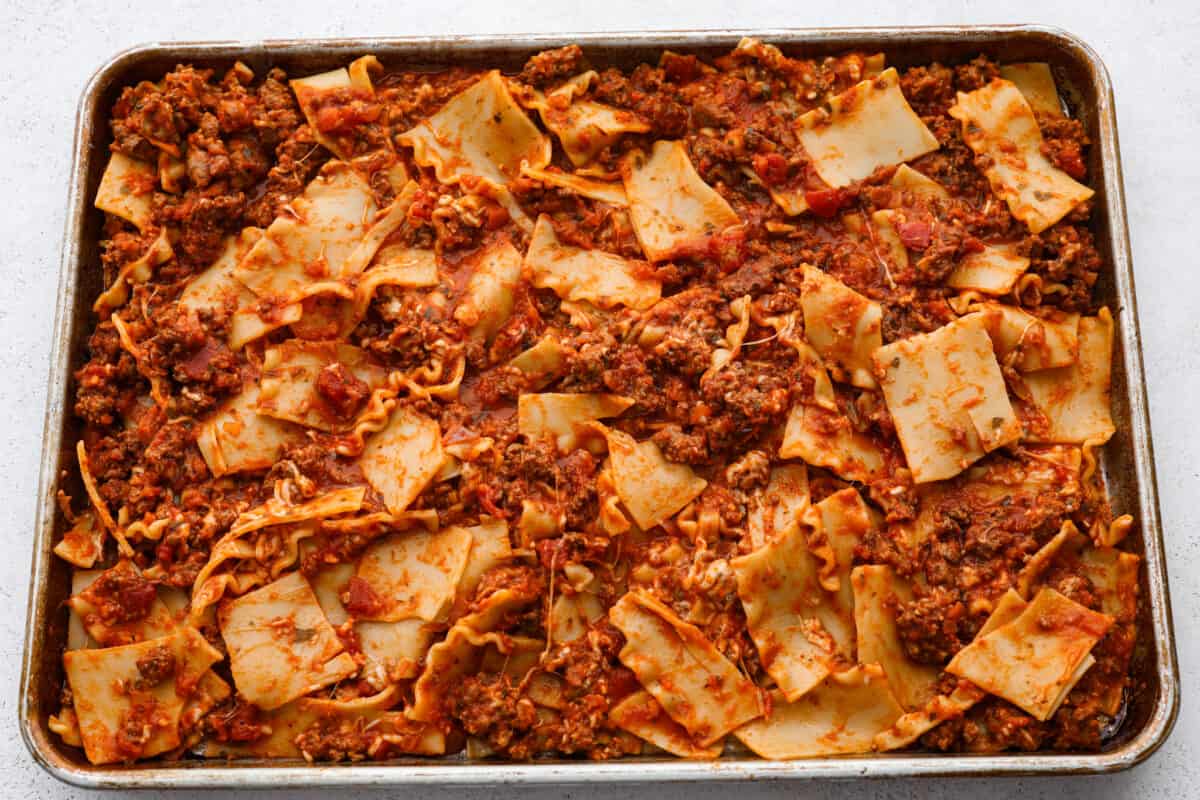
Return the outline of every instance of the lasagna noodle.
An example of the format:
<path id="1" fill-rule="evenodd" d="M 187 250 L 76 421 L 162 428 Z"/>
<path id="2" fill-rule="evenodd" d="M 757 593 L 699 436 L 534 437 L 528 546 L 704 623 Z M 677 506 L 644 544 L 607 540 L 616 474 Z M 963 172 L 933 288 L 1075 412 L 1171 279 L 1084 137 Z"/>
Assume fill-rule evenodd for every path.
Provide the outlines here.
<path id="1" fill-rule="evenodd" d="M 395 244 L 383 245 L 376 253 L 369 268 L 359 277 L 355 289 L 353 312 L 341 334 L 349 334 L 353 325 L 365 317 L 371 302 L 380 287 L 390 286 L 408 289 L 431 287 L 438 285 L 438 258 L 433 250 L 407 247 Z"/>
<path id="2" fill-rule="evenodd" d="M 122 749 L 117 734 L 128 726 L 137 725 L 147 735 L 135 756 L 145 758 L 174 749 L 181 743 L 179 722 L 185 703 L 211 665 L 222 659 L 221 655 L 194 628 L 185 627 L 168 636 L 112 648 L 69 651 L 64 656 L 64 667 L 72 692 L 82 742 L 89 762 L 99 765 L 127 760 L 133 755 Z M 148 658 L 170 661 L 171 672 L 156 683 L 150 683 L 139 669 L 139 663 Z"/>
<path id="3" fill-rule="evenodd" d="M 759 653 L 760 661 L 788 699 L 793 701 L 812 689 L 851 656 L 853 645 L 853 599 L 848 592 L 829 591 L 822 585 L 821 563 L 809 547 L 805 532 L 800 525 L 793 525 L 751 553 L 731 560 L 749 631 Z M 835 538 L 848 577 L 853 544 L 866 530 L 850 521 L 845 505 L 854 505 L 842 492 L 816 505 L 822 527 L 828 522 L 825 541 Z M 858 499 L 855 489 L 847 490 Z"/>
<path id="4" fill-rule="evenodd" d="M 1050 65 L 1044 62 L 1024 62 L 1004 65 L 999 68 L 1000 77 L 1016 86 L 1034 112 L 1060 118 L 1065 116 Z"/>
<path id="5" fill-rule="evenodd" d="M 982 314 L 998 360 L 1023 372 L 1028 372 L 1067 366 L 1076 362 L 1079 352 L 1079 314 L 1049 309 L 1036 316 L 1018 308 L 997 303 L 982 303 L 971 306 L 971 310 Z"/>
<path id="6" fill-rule="evenodd" d="M 860 665 L 830 676 L 818 686 L 793 703 L 779 695 L 775 696 L 770 716 L 753 721 L 737 730 L 734 735 L 761 758 L 780 760 L 819 756 L 870 752 L 874 747 L 875 737 L 893 725 L 903 712 L 891 694 L 887 678 L 877 665 Z"/>
<path id="7" fill-rule="evenodd" d="M 290 81 L 291 88 L 315 138 L 319 143 L 339 158 L 350 161 L 356 154 L 351 142 L 325 132 L 320 115 L 320 104 L 323 99 L 331 96 L 341 104 L 359 105 L 369 101 L 374 97 L 374 89 L 369 78 L 369 68 L 381 69 L 381 66 L 374 56 L 364 56 L 354 61 L 349 69 L 341 68 Z"/>
<path id="8" fill-rule="evenodd" d="M 810 505 L 807 467 L 803 464 L 785 464 L 771 469 L 767 485 L 761 493 L 751 498 L 750 505 L 747 515 L 747 529 L 752 549 L 757 549 L 769 542 L 797 530 Z"/>
<path id="9" fill-rule="evenodd" d="M 100 295 L 93 305 L 93 311 L 102 316 L 106 315 L 125 304 L 129 298 L 131 285 L 147 283 L 155 273 L 153 269 L 175 257 L 167 228 L 162 228 L 159 234 L 140 257 L 122 266 L 111 287 Z"/>
<path id="10" fill-rule="evenodd" d="M 249 227 L 225 239 L 221 253 L 211 265 L 189 281 L 178 301 L 182 308 L 199 313 L 213 314 L 223 309 L 239 310 L 251 306 L 256 302 L 256 295 L 235 277 L 236 267 L 262 236 L 264 232 L 261 228 Z"/>
<path id="11" fill-rule="evenodd" d="M 850 421 L 840 409 L 829 377 L 816 352 L 807 342 L 796 340 L 795 345 L 814 383 L 813 396 L 794 403 L 788 415 L 779 454 L 782 459 L 799 458 L 814 466 L 828 468 L 843 479 L 866 483 L 882 472 L 885 464 L 885 453 L 872 439 L 854 430 Z"/>
<path id="12" fill-rule="evenodd" d="M 263 715 L 263 721 L 270 727 L 270 733 L 260 739 L 244 743 L 223 743 L 210 739 L 204 743 L 200 754 L 209 758 L 312 758 L 319 755 L 305 748 L 322 742 L 322 736 L 305 737 L 306 732 L 336 730 L 361 725 L 369 753 L 387 752 L 420 755 L 442 755 L 445 751 L 445 736 L 437 727 L 409 721 L 402 712 L 393 710 L 401 697 L 396 687 L 390 687 L 376 694 L 344 700 L 315 697 L 304 697 Z"/>
<path id="13" fill-rule="evenodd" d="M 829 186 L 842 187 L 865 178 L 877 169 L 906 162 L 938 149 L 938 141 L 909 106 L 900 88 L 898 73 L 890 67 L 877 77 L 862 82 L 830 100 L 830 112 L 819 109 L 804 114 L 798 121 L 798 135 L 818 174 Z"/>
<path id="14" fill-rule="evenodd" d="M 452 604 L 472 546 L 472 532 L 464 527 L 451 527 L 434 532 L 420 530 L 393 535 L 371 545 L 360 558 L 355 574 L 358 579 L 367 583 L 378 600 L 378 610 L 362 618 L 392 622 L 413 618 L 429 621 L 441 620 Z"/>
<path id="15" fill-rule="evenodd" d="M 892 187 L 903 192 L 907 192 L 916 197 L 927 201 L 934 200 L 946 201 L 950 199 L 951 195 L 941 184 L 905 164 L 901 164 L 894 173 L 891 182 Z"/>
<path id="16" fill-rule="evenodd" d="M 1013 83 L 997 78 L 987 85 L 970 93 L 958 92 L 956 105 L 948 112 L 962 123 L 963 139 L 976 154 L 987 157 L 990 165 L 984 170 L 995 194 L 1007 203 L 1013 216 L 1027 225 L 1032 233 L 1040 233 L 1063 218 L 1075 207 L 1093 196 L 1093 190 L 1079 183 L 1051 163 L 1041 151 L 1042 135 L 1029 103 Z"/>
<path id="17" fill-rule="evenodd" d="M 265 350 L 256 408 L 259 414 L 300 424 L 310 428 L 328 431 L 345 430 L 353 421 L 340 419 L 319 391 L 318 380 L 323 370 L 340 368 L 373 391 L 384 383 L 386 376 L 384 369 L 369 360 L 364 350 L 351 345 L 335 341 L 316 342 L 290 340 Z"/>
<path id="18" fill-rule="evenodd" d="M 538 218 L 524 263 L 535 287 L 552 289 L 562 300 L 590 302 L 604 309 L 622 305 L 639 310 L 648 309 L 660 300 L 662 286 L 659 281 L 641 276 L 649 269 L 644 263 L 631 261 L 616 255 L 593 249 L 585 249 L 564 244 L 558 240 L 549 217 L 543 215 Z"/>
<path id="19" fill-rule="evenodd" d="M 1025 374 L 1024 379 L 1036 406 L 1046 417 L 1049 426 L 1043 430 L 1036 428 L 1027 432 L 1026 438 L 1034 442 L 1091 443 L 1101 444 L 1107 441 L 1116 430 L 1111 415 L 1111 400 L 1110 395 L 1113 334 L 1113 320 L 1107 308 L 1102 308 L 1097 317 L 1081 317 L 1078 321 L 1078 357 L 1072 365 Z"/>
<path id="20" fill-rule="evenodd" d="M 691 737 L 683 726 L 673 720 L 651 694 L 643 689 L 628 696 L 609 711 L 609 720 L 612 724 L 669 753 L 683 758 L 702 759 L 714 759 L 720 755 L 722 748 L 719 742 L 708 746 L 700 746 Z"/>
<path id="21" fill-rule="evenodd" d="M 803 311 L 805 337 L 826 363 L 835 367 L 855 386 L 870 389 L 876 386 L 871 370 L 871 353 L 882 345 L 882 307 L 851 289 L 837 279 L 810 265 L 804 265 L 801 301 Z"/>
<path id="22" fill-rule="evenodd" d="M 934 667 L 913 662 L 906 653 L 896 624 L 897 606 L 912 601 L 912 592 L 903 580 L 894 574 L 890 567 L 882 565 L 865 565 L 854 568 L 852 577 L 858 660 L 864 663 L 878 663 L 888 677 L 889 686 L 900 705 L 909 712 L 924 707 L 932 698 L 939 671 Z"/>
<path id="23" fill-rule="evenodd" d="M 884 751 L 905 747 L 945 721 L 960 717 L 976 704 L 986 697 L 986 692 L 966 680 L 961 680 L 951 693 L 944 695 L 935 695 L 929 698 L 922 708 L 910 711 L 899 717 L 889 729 L 878 734 L 875 739 L 876 749 Z M 976 636 L 976 640 L 1013 621 L 1023 612 L 1028 605 L 1015 590 L 1009 589 L 996 603 L 993 610 Z"/>
<path id="24" fill-rule="evenodd" d="M 101 180 L 94 203 L 96 208 L 130 222 L 141 231 L 146 231 L 150 226 L 153 213 L 152 196 L 157 184 L 157 170 L 153 164 L 133 159 L 119 152 L 113 152 Z"/>
<path id="25" fill-rule="evenodd" d="M 116 587 L 146 582 L 139 569 L 129 560 L 121 560 L 113 567 L 96 575 L 97 584 L 94 579 L 88 586 L 68 599 L 67 604 L 81 622 L 91 640 L 101 647 L 120 646 L 171 635 L 176 629 L 175 617 L 155 592 L 154 598 L 148 605 L 146 614 L 126 622 L 119 616 L 113 620 L 106 619 L 103 607 L 121 602 L 121 593 L 101 594 L 97 588 L 107 585 Z"/>
<path id="26" fill-rule="evenodd" d="M 523 162 L 538 169 L 547 165 L 551 155 L 551 144 L 516 103 L 499 71 L 492 70 L 470 87 L 456 95 L 435 114 L 399 136 L 396 141 L 413 148 L 413 156 L 418 164 L 434 168 L 440 183 L 455 183 L 467 176 L 482 178 L 502 187 L 519 176 Z"/>
<path id="27" fill-rule="evenodd" d="M 1056 709 L 1066 689 L 1078 679 L 1077 671 L 1093 647 L 1114 623 L 1111 617 L 1091 610 L 1050 589 L 1042 589 L 1017 619 L 978 638 L 958 653 L 946 668 L 948 672 L 969 680 L 978 686 L 1011 702 L 1040 720 L 1048 719 Z"/>
<path id="28" fill-rule="evenodd" d="M 440 427 L 437 422 L 406 406 L 399 406 L 392 412 L 386 427 L 371 436 L 366 442 L 358 463 L 366 479 L 382 496 L 387 507 L 394 514 L 400 514 L 411 504 L 440 470 L 445 460 Z"/>
<path id="29" fill-rule="evenodd" d="M 231 670 L 239 693 L 261 709 L 269 711 L 357 672 L 359 667 L 345 649 L 324 614 L 309 584 L 300 572 L 291 572 L 275 582 L 235 599 L 223 602 L 218 611 L 220 630 L 229 652 Z"/>
<path id="30" fill-rule="evenodd" d="M 597 420 L 618 416 L 634 404 L 634 399 L 611 394 L 555 393 L 523 394 L 518 397 L 518 432 L 531 440 L 551 437 L 561 453 L 569 453 L 581 445 L 581 435 Z"/>
<path id="31" fill-rule="evenodd" d="M 235 269 L 235 277 L 260 297 L 278 298 L 288 302 L 297 302 L 313 294 L 332 292 L 351 298 L 353 293 L 338 282 L 362 271 L 369 261 L 358 247 L 367 235 L 378 209 L 369 186 L 348 164 L 337 160 L 326 164 L 300 197 L 294 199 L 271 224 Z"/>
<path id="32" fill-rule="evenodd" d="M 77 516 L 53 550 L 56 555 L 81 570 L 90 570 L 102 553 L 105 536 L 105 529 L 94 512 L 89 510 Z"/>
<path id="33" fill-rule="evenodd" d="M 625 133 L 647 133 L 653 128 L 632 112 L 580 97 L 597 75 L 593 70 L 573 77 L 563 85 L 544 95 L 534 92 L 529 104 L 537 109 L 545 126 L 557 136 L 564 151 L 574 165 L 583 166 L 592 161 L 601 151 L 617 142 Z"/>
<path id="34" fill-rule="evenodd" d="M 1052 498 L 1074 503 L 1081 493 L 1080 478 L 1081 452 L 1079 448 L 1066 446 L 1024 447 L 1022 455 L 1018 460 L 995 459 L 968 469 L 952 480 L 917 486 L 918 514 L 913 524 L 905 523 L 907 546 L 913 554 L 929 539 L 938 524 L 937 509 L 944 502 L 987 511 L 993 518 L 1001 511 L 1018 515 L 1020 508 L 1035 507 Z"/>
<path id="35" fill-rule="evenodd" d="M 809 539 L 809 548 L 823 562 L 820 569 L 820 581 L 824 589 L 836 595 L 833 605 L 838 611 L 844 624 L 840 627 L 845 633 L 838 633 L 841 648 L 848 653 L 853 647 L 853 593 L 850 580 L 855 549 L 876 526 L 874 513 L 854 487 L 848 487 L 830 495 L 813 506 L 816 519 L 809 522 L 815 528 Z"/>
<path id="36" fill-rule="evenodd" d="M 975 291 L 989 295 L 1002 296 L 1011 292 L 1030 265 L 1030 259 L 1017 253 L 1017 244 L 985 245 L 982 250 L 965 256 L 946 279 L 946 285 L 954 289 Z"/>
<path id="37" fill-rule="evenodd" d="M 703 181 L 693 166 L 683 142 L 657 141 L 648 155 L 636 150 L 622 163 L 622 174 L 635 233 L 647 257 L 655 262 L 702 250 L 710 237 L 740 223 L 740 219 L 726 200 Z"/>
<path id="38" fill-rule="evenodd" d="M 600 180 L 551 168 L 538 169 L 526 164 L 522 166 L 521 176 L 540 182 L 544 185 L 566 190 L 583 197 L 621 207 L 628 207 L 628 199 L 623 184 L 615 181 Z"/>
<path id="39" fill-rule="evenodd" d="M 982 315 L 971 314 L 927 334 L 921 334 L 883 346 L 873 353 L 875 368 L 909 466 L 917 484 L 951 478 L 988 452 L 1015 441 L 1021 435 L 1020 425 L 1009 402 L 1007 391 Z"/>
<path id="40" fill-rule="evenodd" d="M 609 450 L 611 475 L 621 501 L 642 530 L 647 530 L 659 524 L 679 511 L 703 491 L 708 483 L 686 465 L 667 461 L 656 444 L 649 440 L 638 442 L 626 433 L 613 429 L 606 429 L 606 436 Z"/>
<path id="41" fill-rule="evenodd" d="M 707 747 L 762 713 L 756 687 L 707 641 L 696 627 L 684 621 L 668 608 L 647 595 L 630 591 L 609 610 L 609 620 L 625 635 L 626 643 L 619 655 L 621 661 L 633 671 L 642 685 L 674 720 L 684 727 L 700 746 Z"/>
<path id="42" fill-rule="evenodd" d="M 511 637 L 495 632 L 496 626 L 504 616 L 528 605 L 534 598 L 510 589 L 500 589 L 487 597 L 473 613 L 458 620 L 450 629 L 443 640 L 430 648 L 424 668 L 413 687 L 413 702 L 405 712 L 411 720 L 437 723 L 445 700 L 464 676 L 478 672 L 488 645 L 493 646 L 503 653 L 512 653 L 513 641 Z"/>
<path id="43" fill-rule="evenodd" d="M 501 239 L 482 251 L 476 259 L 467 282 L 465 292 L 454 313 L 455 319 L 469 329 L 471 338 L 489 344 L 512 313 L 515 300 L 514 294 L 522 276 L 522 256 L 508 239 Z"/>

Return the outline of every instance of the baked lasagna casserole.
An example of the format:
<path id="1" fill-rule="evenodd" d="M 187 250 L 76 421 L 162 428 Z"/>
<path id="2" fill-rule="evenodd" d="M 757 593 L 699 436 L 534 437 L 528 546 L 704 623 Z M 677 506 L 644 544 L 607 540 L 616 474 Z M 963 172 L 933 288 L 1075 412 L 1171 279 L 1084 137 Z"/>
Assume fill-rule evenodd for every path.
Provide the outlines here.
<path id="1" fill-rule="evenodd" d="M 183 67 L 122 90 L 111 112 L 112 150 L 94 202 L 104 221 L 88 359 L 75 374 L 78 476 L 64 476 L 57 555 L 73 566 L 61 707 L 50 727 L 95 765 L 160 758 L 394 759 L 675 756 L 701 760 L 750 752 L 768 760 L 887 751 L 1097 750 L 1121 719 L 1136 631 L 1139 559 L 1121 548 L 1135 521 L 1110 509 L 1097 454 L 1114 433 L 1109 397 L 1114 318 L 1092 296 L 1103 263 L 1089 228 L 1088 135 L 1061 99 L 1047 64 L 940 63 L 897 69 L 875 52 L 809 59 L 749 38 L 713 61 L 673 52 L 626 70 L 591 63 L 576 45 L 533 55 L 518 74 L 460 66 L 436 72 L 395 70 L 371 55 L 319 75 Z"/>

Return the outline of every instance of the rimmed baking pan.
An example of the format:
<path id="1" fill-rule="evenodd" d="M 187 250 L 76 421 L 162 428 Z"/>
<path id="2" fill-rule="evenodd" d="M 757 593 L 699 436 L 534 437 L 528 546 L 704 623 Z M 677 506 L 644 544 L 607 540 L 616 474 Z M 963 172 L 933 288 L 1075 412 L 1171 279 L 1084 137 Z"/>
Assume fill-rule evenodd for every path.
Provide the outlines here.
<path id="1" fill-rule="evenodd" d="M 78 109 L 46 410 L 19 709 L 22 734 L 34 758 L 53 776 L 78 786 L 135 788 L 320 787 L 426 784 L 457 785 L 822 778 L 937 775 L 964 776 L 1103 773 L 1126 769 L 1148 758 L 1167 738 L 1178 711 L 1179 687 L 1156 485 L 1112 89 L 1104 64 L 1087 44 L 1060 29 L 1024 25 L 899 28 L 783 29 L 228 42 L 149 43 L 118 54 L 96 72 L 86 86 Z M 157 77 L 181 62 L 223 68 L 240 59 L 261 74 L 276 65 L 298 76 L 341 66 L 359 54 L 373 53 L 392 68 L 415 69 L 479 63 L 517 71 L 531 53 L 569 43 L 581 44 L 593 64 L 623 66 L 656 59 L 663 48 L 711 56 L 726 52 L 746 35 L 778 45 L 786 52 L 819 55 L 854 49 L 886 52 L 890 64 L 960 63 L 982 52 L 1000 61 L 1049 61 L 1061 92 L 1092 138 L 1089 168 L 1097 198 L 1092 226 L 1106 266 L 1097 288 L 1099 300 L 1115 311 L 1117 344 L 1113 357 L 1113 415 L 1118 431 L 1101 455 L 1115 513 L 1133 513 L 1138 523 L 1129 541 L 1143 561 L 1134 680 L 1122 718 L 1101 752 L 974 755 L 902 753 L 778 762 L 735 756 L 709 762 L 643 758 L 604 763 L 561 759 L 520 763 L 472 762 L 461 756 L 370 764 L 310 765 L 300 762 L 182 760 L 121 766 L 92 766 L 48 730 L 47 719 L 57 708 L 67 624 L 68 566 L 52 556 L 51 548 L 65 523 L 53 499 L 63 472 L 73 472 L 72 446 L 79 432 L 71 411 L 72 371 L 83 362 L 93 300 L 102 288 L 97 252 L 103 216 L 91 204 L 108 154 L 107 114 L 122 86 Z"/>

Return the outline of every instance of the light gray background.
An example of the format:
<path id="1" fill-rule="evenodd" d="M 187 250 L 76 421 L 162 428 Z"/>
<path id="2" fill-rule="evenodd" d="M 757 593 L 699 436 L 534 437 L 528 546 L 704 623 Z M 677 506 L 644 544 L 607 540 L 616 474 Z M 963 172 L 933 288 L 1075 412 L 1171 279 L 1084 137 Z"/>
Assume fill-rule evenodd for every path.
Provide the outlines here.
<path id="1" fill-rule="evenodd" d="M 919 2 L 870 0 L 589 0 L 446 0 L 367 2 L 356 0 L 244 0 L 173 3 L 168 0 L 109 0 L 105 2 L 0 2 L 0 183 L 6 199 L 0 209 L 0 252 L 5 294 L 0 300 L 0 410 L 0 486 L 9 486 L 0 513 L 0 797 L 99 797 L 58 783 L 33 764 L 17 733 L 16 693 L 21 652 L 38 455 L 73 120 L 79 94 L 90 72 L 117 50 L 147 41 L 429 34 L 586 31 L 636 29 L 1033 22 L 1064 26 L 1094 45 L 1108 65 L 1115 85 L 1162 503 L 1185 694 L 1180 719 L 1169 742 L 1148 763 L 1126 774 L 1092 779 L 1030 779 L 713 785 L 430 792 L 438 798 L 640 798 L 705 800 L 736 794 L 742 798 L 1006 798 L 1200 798 L 1200 714 L 1189 693 L 1200 668 L 1197 616 L 1200 605 L 1200 542 L 1194 534 L 1199 472 L 1200 431 L 1194 411 L 1200 395 L 1200 286 L 1195 209 L 1200 197 L 1200 85 L 1196 45 L 1200 38 L 1200 4 L 1193 0 L 1108 1 L 996 0 Z"/>

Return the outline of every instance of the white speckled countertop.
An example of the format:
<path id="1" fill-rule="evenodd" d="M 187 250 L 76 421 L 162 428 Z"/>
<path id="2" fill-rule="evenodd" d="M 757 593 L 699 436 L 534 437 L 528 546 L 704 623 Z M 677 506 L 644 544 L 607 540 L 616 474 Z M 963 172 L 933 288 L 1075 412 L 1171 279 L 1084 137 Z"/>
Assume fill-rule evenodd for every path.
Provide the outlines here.
<path id="1" fill-rule="evenodd" d="M 78 95 L 94 68 L 117 50 L 145 41 L 689 28 L 1036 22 L 1064 27 L 1090 42 L 1106 62 L 1115 84 L 1162 505 L 1185 696 L 1178 724 L 1166 746 L 1145 764 L 1125 774 L 1098 778 L 889 781 L 827 783 L 624 786 L 428 792 L 429 796 L 470 800 L 498 797 L 644 798 L 705 800 L 735 793 L 744 798 L 790 797 L 874 799 L 910 797 L 962 799 L 1179 798 L 1200 796 L 1200 712 L 1189 693 L 1200 672 L 1200 578 L 1200 544 L 1188 506 L 1200 489 L 1200 427 L 1190 416 L 1200 395 L 1200 285 L 1187 215 L 1200 199 L 1200 87 L 1195 42 L 1200 39 L 1200 5 L 1192 0 L 1017 0 L 982 2 L 963 0 L 891 3 L 839 0 L 831 5 L 773 0 L 699 0 L 652 2 L 633 0 L 557 4 L 541 0 L 442 0 L 436 3 L 291 0 L 285 3 L 124 0 L 120 2 L 9 0 L 0 7 L 0 29 L 8 32 L 0 61 L 0 182 L 11 198 L 0 218 L 8 290 L 0 314 L 0 442 L 9 456 L 0 463 L 0 484 L 11 487 L 0 514 L 0 598 L 9 608 L 0 617 L 0 796 L 42 798 L 98 796 L 57 783 L 34 764 L 18 735 L 16 704 L 36 478 L 72 128 Z"/>

